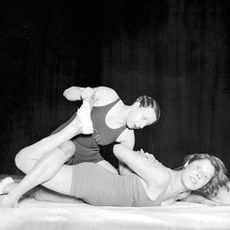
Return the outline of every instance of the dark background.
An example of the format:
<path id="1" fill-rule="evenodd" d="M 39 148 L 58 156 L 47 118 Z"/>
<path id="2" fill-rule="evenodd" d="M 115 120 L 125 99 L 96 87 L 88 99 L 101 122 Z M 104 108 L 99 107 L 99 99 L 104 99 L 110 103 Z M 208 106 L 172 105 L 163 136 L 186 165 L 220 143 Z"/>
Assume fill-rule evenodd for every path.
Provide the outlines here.
<path id="1" fill-rule="evenodd" d="M 226 1 L 216 0 L 166 0 L 156 1 L 152 0 L 144 1 L 129 0 L 97 1 L 55 1 L 5 0 L 0 9 L 0 115 L 1 119 L 0 132 L 0 173 L 13 173 L 17 172 L 14 162 L 14 156 L 22 148 L 46 136 L 59 125 L 68 119 L 76 110 L 78 103 L 67 101 L 62 95 L 64 89 L 72 85 L 85 86 L 95 86 L 104 85 L 115 88 L 125 103 L 130 104 L 140 95 L 147 94 L 154 97 L 158 102 L 162 111 L 160 121 L 155 125 L 136 132 L 136 149 L 142 147 L 147 151 L 154 153 L 158 159 L 168 166 L 173 168 L 179 166 L 187 154 L 198 152 L 208 152 L 219 156 L 230 170 L 230 117 L 229 36 L 229 19 L 230 9 Z M 103 152 L 112 163 L 116 164 L 109 148 Z"/>

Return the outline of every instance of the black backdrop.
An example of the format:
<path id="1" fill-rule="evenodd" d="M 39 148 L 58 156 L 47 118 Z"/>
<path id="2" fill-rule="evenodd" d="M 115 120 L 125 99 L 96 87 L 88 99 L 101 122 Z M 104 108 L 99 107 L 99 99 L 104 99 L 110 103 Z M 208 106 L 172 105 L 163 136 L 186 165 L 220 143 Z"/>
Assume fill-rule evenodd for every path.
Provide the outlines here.
<path id="1" fill-rule="evenodd" d="M 93 1 L 54 1 L 6 0 L 0 9 L 1 20 L 0 55 L 0 111 L 1 117 L 0 134 L 0 173 L 15 173 L 14 156 L 22 148 L 49 134 L 52 130 L 69 118 L 75 111 L 78 103 L 69 102 L 63 98 L 62 93 L 64 89 L 72 85 L 91 86 L 105 85 L 116 89 L 127 104 L 132 103 L 137 96 L 144 94 L 148 94 L 156 98 L 161 108 L 161 120 L 155 125 L 136 132 L 136 149 L 142 147 L 147 151 L 154 153 L 158 159 L 168 166 L 176 167 L 182 163 L 184 156 L 194 152 L 210 152 L 220 157 L 230 169 L 230 117 L 229 38 L 229 17 L 230 9 L 227 5 L 228 1 L 209 0 L 183 0 L 139 1 L 135 0 Z M 109 147 L 101 151 L 112 163 L 116 164 Z"/>

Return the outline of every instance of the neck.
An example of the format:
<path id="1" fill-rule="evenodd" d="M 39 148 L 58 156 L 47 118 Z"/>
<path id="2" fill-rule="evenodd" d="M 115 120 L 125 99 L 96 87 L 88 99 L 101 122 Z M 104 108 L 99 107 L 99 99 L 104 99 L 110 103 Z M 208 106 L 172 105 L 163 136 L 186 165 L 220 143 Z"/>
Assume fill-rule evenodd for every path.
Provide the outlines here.
<path id="1" fill-rule="evenodd" d="M 171 179 L 170 188 L 171 186 L 171 191 L 173 194 L 177 194 L 182 193 L 188 191 L 188 190 L 185 186 L 182 180 L 182 170 L 178 171 L 172 170 L 170 168 Z"/>
<path id="2" fill-rule="evenodd" d="M 130 106 L 126 105 L 121 102 L 121 104 L 119 108 L 114 117 L 121 125 L 126 125 L 127 118 L 132 108 L 132 106 Z"/>

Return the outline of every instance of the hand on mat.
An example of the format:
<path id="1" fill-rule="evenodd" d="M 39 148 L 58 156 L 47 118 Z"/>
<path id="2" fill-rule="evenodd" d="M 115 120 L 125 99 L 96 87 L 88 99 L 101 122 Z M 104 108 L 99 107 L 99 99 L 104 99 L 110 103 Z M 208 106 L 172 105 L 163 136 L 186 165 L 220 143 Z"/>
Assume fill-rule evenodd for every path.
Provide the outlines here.
<path id="1" fill-rule="evenodd" d="M 210 206 L 214 206 L 225 205 L 218 202 L 214 201 L 204 198 L 201 202 L 203 204 Z"/>

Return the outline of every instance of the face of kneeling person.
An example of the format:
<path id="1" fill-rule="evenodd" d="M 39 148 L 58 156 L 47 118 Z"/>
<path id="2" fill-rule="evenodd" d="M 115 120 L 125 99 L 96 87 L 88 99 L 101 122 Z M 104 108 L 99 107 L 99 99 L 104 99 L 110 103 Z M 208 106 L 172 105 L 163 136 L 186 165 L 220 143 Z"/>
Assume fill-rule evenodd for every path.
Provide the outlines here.
<path id="1" fill-rule="evenodd" d="M 127 124 L 128 128 L 133 129 L 141 129 L 145 127 L 146 126 L 153 124 L 156 120 L 156 116 L 155 112 L 153 108 L 149 106 L 150 107 L 139 107 L 139 103 L 135 102 L 137 103 L 134 103 L 133 108 L 129 115 L 127 119 Z"/>
<path id="2" fill-rule="evenodd" d="M 215 170 L 214 167 L 211 162 L 207 159 L 200 159 L 202 160 L 197 160 L 192 162 L 186 166 L 182 173 L 182 181 L 184 185 L 187 189 L 192 191 L 197 190 L 201 188 L 207 184 L 214 175 Z"/>

